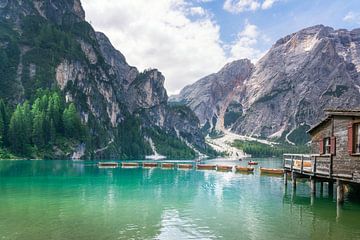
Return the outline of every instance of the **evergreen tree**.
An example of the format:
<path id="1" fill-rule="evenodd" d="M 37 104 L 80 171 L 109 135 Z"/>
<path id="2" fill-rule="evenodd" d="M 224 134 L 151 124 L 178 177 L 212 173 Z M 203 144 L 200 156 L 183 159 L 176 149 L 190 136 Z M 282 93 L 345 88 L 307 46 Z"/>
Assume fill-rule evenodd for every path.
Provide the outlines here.
<path id="1" fill-rule="evenodd" d="M 5 125 L 3 121 L 3 118 L 0 112 L 0 147 L 3 146 L 4 132 Z"/>
<path id="2" fill-rule="evenodd" d="M 45 116 L 44 112 L 38 111 L 34 113 L 33 127 L 33 131 L 32 138 L 34 143 L 38 148 L 42 148 L 45 144 L 45 137 L 44 128 Z"/>
<path id="3" fill-rule="evenodd" d="M 78 115 L 74 104 L 72 103 L 71 103 L 68 108 L 65 109 L 63 115 L 63 123 L 64 125 L 65 135 L 71 138 L 80 139 L 82 136 L 82 126 L 81 121 L 79 115 Z"/>
<path id="4" fill-rule="evenodd" d="M 55 125 L 53 120 L 51 120 L 50 123 L 49 138 L 49 142 L 53 144 L 56 142 L 56 135 L 57 137 Z"/>
<path id="5" fill-rule="evenodd" d="M 0 133 L 2 144 L 6 146 L 8 145 L 8 130 L 9 122 L 8 111 L 3 100 L 0 100 L 0 124 L 3 126 L 0 126 Z"/>
<path id="6" fill-rule="evenodd" d="M 25 101 L 25 102 L 22 107 L 22 115 L 24 127 L 23 128 L 25 136 L 26 140 L 25 138 L 26 143 L 31 143 L 32 129 L 32 121 L 33 121 L 31 109 L 30 105 L 28 101 Z"/>
<path id="7" fill-rule="evenodd" d="M 63 131 L 62 120 L 63 105 L 60 97 L 58 93 L 54 93 L 49 97 L 48 111 L 50 119 L 50 122 L 52 119 L 55 128 L 57 132 L 61 132 Z"/>
<path id="8" fill-rule="evenodd" d="M 24 103 L 24 105 L 18 105 L 12 116 L 10 121 L 9 132 L 10 141 L 12 150 L 15 152 L 25 155 L 29 153 L 30 149 L 31 125 L 31 115 L 30 108 L 28 103 Z"/>

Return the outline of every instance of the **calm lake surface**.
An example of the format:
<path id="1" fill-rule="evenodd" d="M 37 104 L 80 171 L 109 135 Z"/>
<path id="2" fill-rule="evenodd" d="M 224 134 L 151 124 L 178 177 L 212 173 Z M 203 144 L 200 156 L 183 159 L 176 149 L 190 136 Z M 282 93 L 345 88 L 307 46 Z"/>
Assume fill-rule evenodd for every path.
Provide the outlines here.
<path id="1" fill-rule="evenodd" d="M 343 207 L 337 211 L 335 199 L 328 197 L 327 191 L 312 200 L 309 193 L 309 183 L 299 182 L 296 194 L 292 193 L 291 184 L 285 189 L 282 177 L 260 176 L 258 171 L 253 174 L 228 173 L 212 171 L 145 169 L 100 169 L 92 162 L 52 161 L 0 161 L 0 240 L 15 239 L 37 240 L 62 239 L 97 239 L 236 239 L 360 239 L 360 204 L 347 201 Z M 281 167 L 281 159 L 259 159 L 261 166 Z M 218 163 L 222 160 L 213 160 L 208 163 Z M 231 164 L 238 164 L 238 162 L 222 161 Z"/>

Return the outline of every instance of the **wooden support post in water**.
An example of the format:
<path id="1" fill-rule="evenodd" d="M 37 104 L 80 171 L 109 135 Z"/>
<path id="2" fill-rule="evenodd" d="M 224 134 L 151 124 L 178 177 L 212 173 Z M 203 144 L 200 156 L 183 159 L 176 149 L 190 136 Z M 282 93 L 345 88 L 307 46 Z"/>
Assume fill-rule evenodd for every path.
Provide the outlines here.
<path id="1" fill-rule="evenodd" d="M 324 185 L 322 180 L 320 183 L 320 195 L 322 196 L 323 195 Z"/>
<path id="2" fill-rule="evenodd" d="M 316 181 L 314 177 L 311 177 L 310 180 L 311 194 L 314 195 L 316 194 Z"/>
<path id="3" fill-rule="evenodd" d="M 333 182 L 328 182 L 328 192 L 329 196 L 333 196 L 333 192 L 334 186 Z"/>
<path id="4" fill-rule="evenodd" d="M 287 186 L 288 176 L 288 174 L 285 170 L 284 173 L 284 182 L 285 186 Z"/>
<path id="5" fill-rule="evenodd" d="M 341 205 L 342 204 L 344 203 L 344 185 L 342 181 L 338 180 L 337 181 L 337 204 Z"/>
<path id="6" fill-rule="evenodd" d="M 292 172 L 291 174 L 293 175 L 291 175 L 292 179 L 292 188 L 295 189 L 296 189 L 296 173 Z"/>

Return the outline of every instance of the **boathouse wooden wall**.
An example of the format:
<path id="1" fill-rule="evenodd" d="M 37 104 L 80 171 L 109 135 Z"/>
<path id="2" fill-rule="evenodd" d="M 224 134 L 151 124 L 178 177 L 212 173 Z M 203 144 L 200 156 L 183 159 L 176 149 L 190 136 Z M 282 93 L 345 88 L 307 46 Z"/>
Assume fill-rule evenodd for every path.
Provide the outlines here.
<path id="1" fill-rule="evenodd" d="M 348 150 L 348 129 L 349 123 L 353 122 L 360 121 L 360 117 L 340 116 L 332 116 L 326 121 L 322 123 L 318 128 L 311 132 L 312 139 L 311 144 L 311 148 L 312 154 L 320 154 L 324 157 L 327 157 L 328 159 L 332 158 L 333 164 L 332 172 L 336 177 L 336 175 L 345 176 L 352 176 L 351 181 L 360 182 L 360 155 L 351 155 Z M 324 138 L 332 137 L 334 136 L 336 140 L 335 147 L 335 154 L 321 154 L 321 144 Z"/>

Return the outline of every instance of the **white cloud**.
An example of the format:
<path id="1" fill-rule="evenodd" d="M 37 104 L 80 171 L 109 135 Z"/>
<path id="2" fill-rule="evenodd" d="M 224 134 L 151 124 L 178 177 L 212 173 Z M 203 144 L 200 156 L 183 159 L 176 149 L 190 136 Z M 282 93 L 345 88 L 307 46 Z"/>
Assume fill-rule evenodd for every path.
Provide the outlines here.
<path id="1" fill-rule="evenodd" d="M 191 7 L 190 10 L 191 15 L 197 16 L 196 15 L 200 16 L 204 16 L 206 15 L 206 11 L 201 7 Z"/>
<path id="2" fill-rule="evenodd" d="M 82 0 L 86 12 L 87 20 L 91 22 L 95 29 L 104 32 L 110 39 L 115 47 L 124 54 L 130 64 L 138 67 L 140 71 L 149 68 L 158 68 L 166 77 L 165 86 L 169 94 L 177 93 L 185 86 L 209 74 L 216 72 L 229 61 L 242 58 L 258 59 L 261 53 L 256 47 L 257 43 L 263 36 L 255 25 L 246 22 L 244 29 L 238 35 L 235 42 L 225 45 L 220 38 L 220 26 L 213 21 L 212 15 L 192 1 L 191 3 L 184 0 L 159 0 L 153 1 L 143 0 L 129 1 L 107 0 Z"/>
<path id="3" fill-rule="evenodd" d="M 267 40 L 266 36 L 260 33 L 257 26 L 252 24 L 247 20 L 246 20 L 244 29 L 238 34 L 236 41 L 232 43 L 229 47 L 230 53 L 230 60 L 234 60 L 242 58 L 247 58 L 255 62 L 261 57 L 264 53 L 256 48 L 256 44 L 257 44 L 259 39 Z"/>
<path id="4" fill-rule="evenodd" d="M 254 11 L 260 9 L 260 8 L 264 10 L 267 9 L 271 8 L 275 2 L 280 1 L 278 0 L 266 0 L 262 1 L 256 0 L 225 0 L 223 7 L 226 11 L 233 13 L 239 13 L 247 11 Z"/>
<path id="5" fill-rule="evenodd" d="M 261 6 L 258 1 L 254 0 L 225 0 L 223 8 L 228 11 L 232 13 L 238 13 L 246 11 L 252 11 L 256 10 Z"/>
<path id="6" fill-rule="evenodd" d="M 349 12 L 348 12 L 346 16 L 343 19 L 344 21 L 353 23 L 360 24 L 360 13 L 356 13 L 351 11 Z"/>
<path id="7" fill-rule="evenodd" d="M 165 86 L 170 94 L 178 91 L 183 87 L 206 75 L 215 72 L 227 62 L 220 38 L 220 28 L 203 9 L 181 0 L 161 0 L 151 1 L 145 0 L 129 1 L 107 0 L 82 0 L 87 16 L 87 20 L 91 21 L 95 29 L 103 32 L 108 35 L 115 47 L 125 55 L 129 64 L 136 66 L 141 70 L 148 68 L 157 68 L 166 76 Z"/>
<path id="8" fill-rule="evenodd" d="M 279 0 L 266 0 L 262 3 L 261 8 L 264 9 L 268 9 L 272 7 L 274 3 L 278 1 Z"/>

